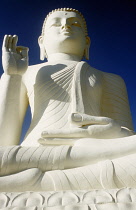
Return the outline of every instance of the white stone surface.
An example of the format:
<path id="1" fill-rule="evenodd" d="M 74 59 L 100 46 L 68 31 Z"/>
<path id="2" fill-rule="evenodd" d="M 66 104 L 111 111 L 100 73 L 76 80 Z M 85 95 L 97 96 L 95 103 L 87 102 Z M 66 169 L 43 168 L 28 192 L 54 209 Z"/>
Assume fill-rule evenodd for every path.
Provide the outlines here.
<path id="1" fill-rule="evenodd" d="M 3 55 L 2 59 L 4 72 L 1 78 L 0 85 L 0 175 L 0 192 L 5 192 L 0 195 L 0 204 L 3 209 L 32 209 L 78 209 L 86 210 L 91 208 L 97 210 L 110 209 L 136 209 L 135 202 L 135 189 L 119 189 L 128 187 L 132 188 L 136 188 L 136 138 L 133 128 L 126 87 L 122 78 L 116 75 L 109 73 L 105 73 L 90 66 L 85 62 L 81 61 L 83 57 L 89 58 L 90 39 L 87 34 L 86 22 L 78 11 L 67 9 L 63 9 L 52 12 L 48 17 L 44 23 L 42 34 L 39 38 L 40 54 L 42 60 L 47 56 L 48 62 L 31 66 L 28 67 L 28 48 L 17 45 L 17 36 L 6 35 L 3 42 Z M 32 116 L 31 125 L 21 146 L 14 146 L 19 144 L 22 125 L 28 104 L 30 105 Z"/>
<path id="2" fill-rule="evenodd" d="M 0 193 L 0 208 L 3 209 L 10 209 L 23 210 L 21 209 L 30 210 L 84 210 L 108 210 L 135 210 L 136 206 L 136 189 L 127 188 L 125 189 L 117 190 L 103 190 L 85 191 L 87 190 L 81 191 L 70 191 L 54 192 L 50 191 L 50 192 L 32 192 L 4 193 Z"/>

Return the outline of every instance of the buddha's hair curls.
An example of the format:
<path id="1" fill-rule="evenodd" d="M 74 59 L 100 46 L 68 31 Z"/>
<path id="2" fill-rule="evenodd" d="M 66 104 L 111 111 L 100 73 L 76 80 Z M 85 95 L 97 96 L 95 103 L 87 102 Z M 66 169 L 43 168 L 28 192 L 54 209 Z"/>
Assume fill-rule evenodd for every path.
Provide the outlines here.
<path id="1" fill-rule="evenodd" d="M 52 10 L 46 17 L 43 23 L 42 31 L 41 36 L 44 36 L 44 32 L 46 23 L 47 20 L 50 15 L 57 11 L 64 11 L 75 12 L 80 15 L 82 19 L 84 24 L 85 33 L 86 37 L 88 35 L 87 26 L 84 16 L 77 10 L 72 8 L 57 8 L 59 9 Z"/>

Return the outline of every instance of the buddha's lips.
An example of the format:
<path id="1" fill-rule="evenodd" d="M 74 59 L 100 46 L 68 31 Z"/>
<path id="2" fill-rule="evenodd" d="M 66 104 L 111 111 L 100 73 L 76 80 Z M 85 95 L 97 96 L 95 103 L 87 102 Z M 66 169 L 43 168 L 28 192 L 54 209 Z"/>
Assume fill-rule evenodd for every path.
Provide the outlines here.
<path id="1" fill-rule="evenodd" d="M 72 31 L 68 29 L 63 29 L 61 33 L 68 34 L 72 34 Z"/>

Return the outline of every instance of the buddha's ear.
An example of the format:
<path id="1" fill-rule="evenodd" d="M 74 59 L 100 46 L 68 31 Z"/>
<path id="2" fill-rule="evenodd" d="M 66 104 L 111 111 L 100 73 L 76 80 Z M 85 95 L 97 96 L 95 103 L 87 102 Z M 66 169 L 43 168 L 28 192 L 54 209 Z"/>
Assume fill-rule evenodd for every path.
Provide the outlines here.
<path id="1" fill-rule="evenodd" d="M 86 39 L 86 47 L 84 52 L 84 56 L 86 60 L 89 60 L 89 51 L 91 42 L 90 37 L 87 36 Z"/>
<path id="2" fill-rule="evenodd" d="M 38 41 L 38 42 L 40 49 L 40 60 L 45 60 L 43 59 L 47 58 L 47 56 L 45 48 L 43 44 L 43 36 L 39 36 Z"/>

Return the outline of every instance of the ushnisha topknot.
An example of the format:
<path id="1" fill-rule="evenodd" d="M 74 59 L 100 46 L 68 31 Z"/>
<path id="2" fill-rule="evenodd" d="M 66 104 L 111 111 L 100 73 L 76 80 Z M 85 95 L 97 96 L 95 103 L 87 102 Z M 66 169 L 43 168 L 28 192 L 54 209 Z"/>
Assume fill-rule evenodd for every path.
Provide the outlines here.
<path id="1" fill-rule="evenodd" d="M 43 24 L 41 36 L 45 35 L 44 34 L 44 31 L 46 23 L 47 20 L 50 15 L 57 11 L 70 11 L 78 13 L 81 17 L 83 21 L 84 25 L 85 33 L 86 37 L 88 34 L 87 26 L 84 16 L 83 17 L 82 13 L 75 9 L 71 8 L 57 8 L 59 9 L 52 10 L 46 17 Z"/>

